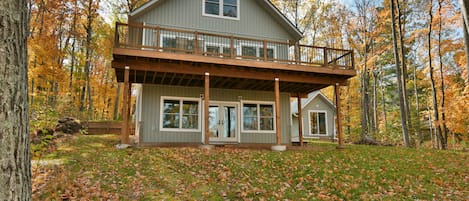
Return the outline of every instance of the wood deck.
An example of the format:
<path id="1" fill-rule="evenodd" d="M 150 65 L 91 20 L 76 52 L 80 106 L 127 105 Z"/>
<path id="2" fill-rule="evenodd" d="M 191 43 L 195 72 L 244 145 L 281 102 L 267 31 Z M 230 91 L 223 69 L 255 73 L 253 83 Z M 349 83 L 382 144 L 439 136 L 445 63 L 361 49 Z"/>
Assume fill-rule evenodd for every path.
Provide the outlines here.
<path id="1" fill-rule="evenodd" d="M 348 79 L 356 75 L 353 64 L 353 51 L 347 50 L 292 44 L 288 42 L 271 41 L 223 35 L 186 30 L 180 30 L 151 26 L 119 24 L 116 27 L 116 38 L 113 53 L 114 59 L 112 65 L 116 71 L 117 81 L 124 82 L 124 68 L 129 65 L 130 69 L 129 83 L 141 83 L 203 87 L 204 77 L 205 72 L 210 72 L 211 78 L 211 87 L 220 88 L 273 91 L 274 87 L 273 79 L 277 77 L 280 81 L 280 91 L 295 94 L 305 94 L 334 84 L 346 85 Z M 209 50 L 202 42 L 211 40 L 225 41 L 228 46 L 224 52 Z M 255 45 L 259 46 L 258 55 L 245 55 L 238 43 Z M 172 46 L 163 41 L 164 37 L 174 37 Z M 260 56 L 259 52 L 269 52 L 270 47 L 272 55 L 265 54 Z M 141 33 L 153 33 L 149 36 Z"/>

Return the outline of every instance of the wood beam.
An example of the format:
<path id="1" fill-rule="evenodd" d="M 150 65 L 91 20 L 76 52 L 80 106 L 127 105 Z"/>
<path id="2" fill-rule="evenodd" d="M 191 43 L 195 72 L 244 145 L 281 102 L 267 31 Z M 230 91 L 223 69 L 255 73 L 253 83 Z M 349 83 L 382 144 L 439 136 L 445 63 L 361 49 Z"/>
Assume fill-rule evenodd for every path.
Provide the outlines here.
<path id="1" fill-rule="evenodd" d="M 180 86 L 182 85 L 182 81 L 183 81 L 186 75 L 187 74 L 183 74 L 181 78 L 179 80 L 177 85 Z"/>
<path id="2" fill-rule="evenodd" d="M 280 112 L 280 97 L 279 82 L 279 78 L 276 77 L 275 80 L 274 88 L 275 94 L 275 112 L 276 132 L 276 141 L 277 145 L 280 145 L 281 143 L 281 137 Z"/>
<path id="3" fill-rule="evenodd" d="M 147 73 L 149 71 L 144 71 L 144 76 L 143 83 L 146 83 Z"/>
<path id="4" fill-rule="evenodd" d="M 129 144 L 128 122 L 129 118 L 128 108 L 129 96 L 128 89 L 129 91 L 129 75 L 130 67 L 128 66 L 126 66 L 124 72 L 124 77 L 123 104 L 122 103 L 123 109 L 122 107 L 123 118 L 121 130 L 121 144 Z"/>
<path id="5" fill-rule="evenodd" d="M 320 65 L 313 65 L 307 66 L 292 64 L 276 62 L 271 62 L 257 61 L 247 60 L 231 59 L 215 57 L 209 57 L 200 55 L 186 54 L 177 54 L 169 52 L 164 52 L 141 50 L 137 49 L 117 48 L 113 48 L 113 53 L 114 57 L 120 55 L 127 56 L 142 57 L 184 61 L 202 63 L 206 63 L 226 65 L 241 66 L 252 68 L 274 69 L 279 70 L 288 70 L 304 72 L 320 73 L 329 74 L 338 74 L 351 76 L 355 76 L 356 74 L 355 70 L 351 69 L 333 69 L 325 68 Z"/>
<path id="6" fill-rule="evenodd" d="M 302 108 L 301 97 L 299 93 L 297 95 L 297 101 L 298 107 L 297 105 L 298 113 L 298 126 L 299 138 L 300 146 L 303 146 L 303 123 Z"/>
<path id="7" fill-rule="evenodd" d="M 164 83 L 165 78 L 166 79 L 167 72 L 164 72 L 160 83 L 162 86 Z"/>
<path id="8" fill-rule="evenodd" d="M 336 83 L 341 83 L 346 82 L 346 78 L 336 77 L 327 77 L 319 75 L 315 75 L 304 73 L 293 73 L 286 71 L 278 71 L 280 72 L 270 71 L 262 72 L 250 70 L 240 70 L 242 69 L 226 66 L 222 67 L 218 66 L 208 65 L 201 67 L 189 64 L 184 65 L 172 63 L 157 63 L 137 61 L 132 60 L 130 61 L 113 61 L 112 66 L 117 69 L 121 69 L 130 64 L 132 64 L 136 70 L 143 70 L 171 73 L 180 73 L 187 74 L 204 75 L 205 71 L 208 71 L 213 76 L 237 78 L 265 80 L 270 80 L 274 77 L 277 77 L 284 82 L 292 82 L 314 84 L 332 85 Z"/>
<path id="9" fill-rule="evenodd" d="M 204 97 L 204 132 L 205 130 L 204 144 L 207 145 L 209 144 L 210 131 L 209 130 L 209 112 L 210 90 L 210 74 L 207 72 L 205 72 L 205 76 Z"/>
<path id="10" fill-rule="evenodd" d="M 185 87 L 186 86 L 190 86 L 190 84 L 192 81 L 194 77 L 194 75 L 191 75 L 191 76 L 186 83 Z"/>
<path id="11" fill-rule="evenodd" d="M 338 148 L 342 148 L 343 146 L 343 141 L 342 130 L 341 119 L 340 100 L 340 86 L 339 84 L 335 84 L 334 87 L 335 93 L 336 111 L 336 120 L 338 143 Z"/>
<path id="12" fill-rule="evenodd" d="M 152 73 L 154 73 L 152 78 L 152 82 L 150 83 L 154 84 L 155 82 L 156 77 L 157 73 L 156 71 L 154 72 Z"/>

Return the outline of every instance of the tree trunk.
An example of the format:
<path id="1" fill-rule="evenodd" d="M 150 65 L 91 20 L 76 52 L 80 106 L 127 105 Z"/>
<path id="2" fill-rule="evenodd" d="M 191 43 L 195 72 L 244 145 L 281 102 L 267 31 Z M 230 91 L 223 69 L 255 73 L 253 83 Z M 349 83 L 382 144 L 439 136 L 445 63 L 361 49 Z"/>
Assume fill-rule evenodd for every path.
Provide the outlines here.
<path id="1" fill-rule="evenodd" d="M 372 107 L 371 111 L 370 111 L 373 118 L 371 118 L 371 124 L 372 132 L 373 134 L 377 134 L 379 132 L 378 129 L 378 119 L 377 112 L 378 114 L 377 97 L 377 72 L 375 68 L 376 68 L 376 62 L 373 63 L 372 72 L 372 77 L 373 81 L 372 88 Z M 371 44 L 371 54 L 374 55 L 374 42 L 372 39 Z"/>
<path id="2" fill-rule="evenodd" d="M 468 86 L 469 84 L 469 34 L 467 29 L 467 25 L 463 26 L 464 42 L 465 46 L 466 60 L 466 70 L 467 78 L 466 82 Z M 465 23 L 466 25 L 466 21 L 463 21 L 464 25 Z"/>
<path id="3" fill-rule="evenodd" d="M 401 122 L 404 145 L 407 147 L 410 147 L 408 132 L 407 121 L 407 116 L 405 112 L 406 112 L 403 94 L 403 90 L 405 90 L 402 81 L 402 72 L 400 67 L 398 49 L 396 32 L 395 23 L 395 16 L 394 14 L 395 10 L 394 1 L 392 0 L 390 4 L 391 8 L 392 33 L 393 39 L 394 54 L 396 69 L 397 74 L 398 92 L 400 104 L 400 110 Z"/>
<path id="4" fill-rule="evenodd" d="M 86 60 L 85 64 L 86 82 L 86 87 L 88 106 L 88 116 L 87 116 L 89 120 L 93 118 L 93 103 L 91 93 L 90 79 L 91 61 L 91 51 L 92 28 L 92 24 L 96 10 L 94 9 L 93 0 L 88 0 L 88 8 L 87 19 L 86 34 L 87 32 L 86 41 L 86 49 L 85 56 Z"/>
<path id="5" fill-rule="evenodd" d="M 442 14 L 441 16 L 442 8 L 442 0 L 438 1 L 439 18 L 439 22 L 438 43 L 438 47 L 439 65 L 440 79 L 441 85 L 440 83 L 441 99 L 441 118 L 442 132 L 443 130 L 441 141 L 442 149 L 447 149 L 448 128 L 447 128 L 446 124 L 445 109 L 445 88 L 444 77 L 441 47 L 442 23 Z"/>
<path id="6" fill-rule="evenodd" d="M 401 60 L 401 78 L 402 88 L 401 92 L 402 92 L 404 106 L 407 123 L 408 130 L 412 130 L 412 125 L 410 107 L 408 99 L 407 86 L 407 75 L 406 56 L 404 44 L 404 35 L 405 35 L 403 26 L 406 26 L 401 21 L 402 14 L 400 6 L 399 0 L 396 0 L 397 10 L 398 15 L 397 17 L 398 21 L 399 33 L 400 48 Z M 409 139 L 410 141 L 410 136 Z"/>
<path id="7" fill-rule="evenodd" d="M 413 84 L 416 108 L 415 117 L 416 122 L 415 120 L 416 125 L 415 129 L 417 134 L 418 139 L 417 141 L 417 145 L 420 147 L 424 141 L 420 126 L 420 112 L 419 99 L 419 95 L 417 87 L 417 81 L 418 83 L 417 76 L 417 67 L 416 65 L 413 69 Z"/>
<path id="8" fill-rule="evenodd" d="M 373 107 L 373 111 L 372 109 L 373 115 L 373 131 L 376 135 L 379 131 L 378 126 L 378 113 L 377 96 L 377 77 L 375 73 L 375 71 L 373 71 L 373 84 L 372 88 L 373 94 L 373 102 L 372 100 Z"/>
<path id="9" fill-rule="evenodd" d="M 361 111 L 361 115 L 362 139 L 365 139 L 367 135 L 368 137 L 369 131 L 369 98 L 368 94 L 369 80 L 369 75 L 367 67 L 367 42 L 366 27 L 364 27 L 363 30 L 364 38 L 363 42 L 364 48 L 363 47 L 364 61 L 363 60 L 364 65 L 362 70 L 361 79 L 361 106 L 362 104 Z M 363 17 L 363 21 L 365 22 L 367 18 Z"/>
<path id="10" fill-rule="evenodd" d="M 0 3 L 0 26 L 1 28 L 0 37 L 0 109 L 0 139 L 0 200 L 31 200 L 31 168 L 29 146 L 29 126 L 28 84 L 27 39 L 28 29 L 27 2 L 24 0 L 2 0 Z"/>
<path id="11" fill-rule="evenodd" d="M 468 17 L 469 11 L 469 0 L 460 0 L 461 5 L 461 9 L 463 18 L 463 22 L 464 28 L 463 27 L 464 33 L 465 42 L 466 52 L 466 60 L 467 78 L 467 83 L 469 83 L 469 15 Z"/>
<path id="12" fill-rule="evenodd" d="M 72 98 L 69 100 L 73 102 L 74 97 L 73 94 L 73 75 L 75 64 L 75 47 L 77 39 L 76 29 L 76 25 L 78 12 L 78 0 L 75 0 L 74 5 L 74 12 L 72 25 L 71 30 L 70 36 L 71 34 L 73 37 L 72 47 L 71 52 L 71 59 L 70 70 L 69 85 L 70 97 Z"/>
<path id="13" fill-rule="evenodd" d="M 436 145 L 439 149 L 438 143 L 441 142 L 442 138 L 441 132 L 442 133 L 440 124 L 439 119 L 438 103 L 437 99 L 435 81 L 433 73 L 432 59 L 431 48 L 431 40 L 432 28 L 433 16 L 432 12 L 433 8 L 432 0 L 430 1 L 429 16 L 430 17 L 429 22 L 428 43 L 428 49 L 429 69 L 429 74 L 431 83 L 432 93 L 432 101 L 433 105 L 434 117 L 435 126 L 434 128 L 436 133 L 437 141 Z"/>
<path id="14" fill-rule="evenodd" d="M 387 122 L 386 105 L 385 88 L 384 84 L 383 83 L 383 70 L 381 65 L 380 64 L 379 73 L 379 82 L 381 94 L 382 108 L 382 114 L 384 127 L 384 131 L 388 130 L 387 129 Z"/>

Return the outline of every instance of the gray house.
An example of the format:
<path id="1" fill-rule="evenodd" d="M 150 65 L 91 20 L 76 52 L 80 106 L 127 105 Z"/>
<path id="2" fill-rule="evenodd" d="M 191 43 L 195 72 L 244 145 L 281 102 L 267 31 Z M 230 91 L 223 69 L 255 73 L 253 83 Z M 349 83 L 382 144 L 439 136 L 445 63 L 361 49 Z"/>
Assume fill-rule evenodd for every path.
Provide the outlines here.
<path id="1" fill-rule="evenodd" d="M 140 145 L 207 144 L 292 144 L 290 97 L 305 97 L 311 92 L 332 85 L 336 86 L 345 85 L 348 79 L 355 76 L 352 51 L 304 45 L 298 43 L 303 34 L 268 0 L 151 0 L 130 14 L 128 24 L 117 23 L 113 53 L 113 64 L 118 82 L 124 82 L 124 91 L 130 91 L 131 86 L 137 87 L 138 94 L 136 108 L 137 132 Z M 121 143 L 128 143 L 129 93 L 124 93 L 124 119 Z"/>
<path id="2" fill-rule="evenodd" d="M 336 109 L 334 105 L 323 93 L 319 91 L 311 92 L 306 99 L 302 99 L 301 102 L 302 127 L 303 139 L 318 139 L 322 138 L 333 139 L 335 136 L 335 111 Z M 292 142 L 299 142 L 299 129 L 298 122 L 299 116 L 298 107 L 298 103 L 296 100 L 291 102 L 292 125 L 291 130 L 292 138 Z"/>

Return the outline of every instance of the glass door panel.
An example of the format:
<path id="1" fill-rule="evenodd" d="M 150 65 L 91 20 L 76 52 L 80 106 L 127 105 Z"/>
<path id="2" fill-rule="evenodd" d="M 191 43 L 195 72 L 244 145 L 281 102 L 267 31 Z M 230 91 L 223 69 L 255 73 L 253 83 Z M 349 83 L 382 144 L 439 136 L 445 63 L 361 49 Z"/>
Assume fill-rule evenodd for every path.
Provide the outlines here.
<path id="1" fill-rule="evenodd" d="M 237 120 L 236 107 L 232 106 L 224 106 L 224 131 L 223 133 L 225 138 L 236 138 L 237 128 Z"/>
<path id="2" fill-rule="evenodd" d="M 238 137 L 238 113 L 236 104 L 220 103 L 222 104 L 214 104 L 209 107 L 209 121 L 210 141 L 223 142 L 230 142 L 237 141 Z"/>
<path id="3" fill-rule="evenodd" d="M 220 121 L 219 110 L 219 106 L 210 106 L 209 109 L 209 130 L 211 139 L 213 137 L 218 138 L 219 136 L 219 125 Z"/>

